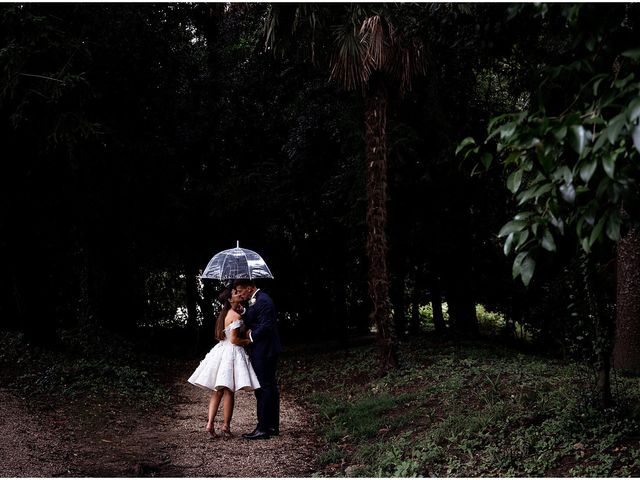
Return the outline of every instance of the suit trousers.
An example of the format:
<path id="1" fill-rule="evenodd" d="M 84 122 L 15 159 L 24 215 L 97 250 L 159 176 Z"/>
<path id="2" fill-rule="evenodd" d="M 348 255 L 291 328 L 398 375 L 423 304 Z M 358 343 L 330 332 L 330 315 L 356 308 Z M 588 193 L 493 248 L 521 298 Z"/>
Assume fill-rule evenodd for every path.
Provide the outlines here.
<path id="1" fill-rule="evenodd" d="M 255 391 L 257 409 L 258 429 L 265 432 L 271 429 L 279 430 L 280 412 L 280 393 L 276 377 L 278 356 L 262 357 L 252 356 L 251 360 L 253 368 L 260 383 L 260 388 Z"/>

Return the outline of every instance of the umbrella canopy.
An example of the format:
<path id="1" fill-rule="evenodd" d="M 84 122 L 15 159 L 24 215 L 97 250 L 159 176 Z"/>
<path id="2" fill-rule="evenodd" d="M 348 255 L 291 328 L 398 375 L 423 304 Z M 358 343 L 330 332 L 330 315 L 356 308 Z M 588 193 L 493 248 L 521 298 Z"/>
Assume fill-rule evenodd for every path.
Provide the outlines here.
<path id="1" fill-rule="evenodd" d="M 257 279 L 274 278 L 270 270 L 266 263 L 259 254 L 251 250 L 240 248 L 238 243 L 237 247 L 219 252 L 212 257 L 203 273 L 201 278 L 220 280 L 247 279 L 252 280 Z"/>

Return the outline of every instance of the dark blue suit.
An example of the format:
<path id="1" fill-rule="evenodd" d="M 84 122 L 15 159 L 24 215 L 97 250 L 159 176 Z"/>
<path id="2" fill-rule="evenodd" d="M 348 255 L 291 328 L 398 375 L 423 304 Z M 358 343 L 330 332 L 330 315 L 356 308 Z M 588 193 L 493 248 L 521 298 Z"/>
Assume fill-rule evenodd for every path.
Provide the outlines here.
<path id="1" fill-rule="evenodd" d="M 251 330 L 251 336 L 253 341 L 248 348 L 250 359 L 259 381 L 261 387 L 255 391 L 257 404 L 258 429 L 265 432 L 271 429 L 279 430 L 279 407 L 280 399 L 276 376 L 278 355 L 282 352 L 282 348 L 277 328 L 277 315 L 274 303 L 268 294 L 260 290 L 255 295 L 255 303 L 247 309 L 243 316 L 246 327 Z"/>

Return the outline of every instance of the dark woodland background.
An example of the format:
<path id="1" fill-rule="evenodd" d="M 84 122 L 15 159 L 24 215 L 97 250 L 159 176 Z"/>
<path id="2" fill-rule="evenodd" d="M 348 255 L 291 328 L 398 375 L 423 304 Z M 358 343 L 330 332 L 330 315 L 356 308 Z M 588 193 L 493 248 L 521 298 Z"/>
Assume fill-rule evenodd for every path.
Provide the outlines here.
<path id="1" fill-rule="evenodd" d="M 376 325 L 384 357 L 402 336 L 424 330 L 421 307 L 433 308 L 433 328 L 451 338 L 472 338 L 479 334 L 476 304 L 503 317 L 499 332 L 505 339 L 527 339 L 537 349 L 599 363 L 606 372 L 612 347 L 616 309 L 633 331 L 638 322 L 637 243 L 616 251 L 617 243 L 637 222 L 636 71 L 639 12 L 636 4 L 3 4 L 0 9 L 1 52 L 0 131 L 4 172 L 0 180 L 0 315 L 4 330 L 23 332 L 25 343 L 60 349 L 63 331 L 89 336 L 99 329 L 191 354 L 206 351 L 211 346 L 217 284 L 200 283 L 199 274 L 215 252 L 239 245 L 261 253 L 277 280 L 261 285 L 277 299 L 280 329 L 289 343 L 311 338 L 318 342 L 365 336 Z M 505 256 L 503 239 L 496 235 L 519 210 L 508 160 L 502 168 L 481 154 L 510 139 L 507 129 L 484 144 L 490 120 L 517 110 L 542 113 L 548 123 L 565 117 L 577 139 L 595 141 L 597 137 L 577 123 L 580 118 L 599 118 L 595 125 L 617 125 L 605 110 L 586 115 L 579 94 L 592 88 L 592 77 L 631 96 L 626 124 L 604 133 L 613 137 L 604 146 L 630 164 L 598 192 L 598 203 L 608 209 L 606 228 L 591 217 L 592 250 L 581 248 L 580 225 L 570 224 L 580 203 L 565 202 L 555 214 L 568 223 L 566 234 L 551 233 L 548 220 L 537 234 L 543 246 L 535 252 L 535 274 L 527 287 L 512 275 L 513 255 Z M 349 50 L 350 29 L 364 18 L 380 19 L 390 42 L 408 57 L 419 51 L 418 68 L 373 67 L 373 76 L 355 80 L 345 66 L 361 51 Z M 376 232 L 386 242 L 381 254 L 371 241 L 369 191 L 385 191 L 383 229 Z M 606 162 L 594 174 L 595 163 L 567 154 L 553 157 L 559 168 L 569 164 L 576 179 L 585 172 L 605 178 Z M 366 146 L 375 140 L 384 146 L 386 177 L 368 178 Z M 637 339 L 625 336 L 631 346 L 617 357 L 632 370 L 639 366 L 633 353 Z M 463 139 L 474 136 L 481 148 L 476 156 L 456 154 Z M 386 124 L 372 132 L 366 114 L 383 106 Z M 513 274 L 532 277 L 534 252 L 521 259 Z M 616 294 L 616 260 L 631 265 Z M 371 278 L 383 279 L 383 297 L 372 296 Z M 371 261 L 383 258 L 385 271 L 371 271 Z M 528 176 L 537 172 L 532 165 L 519 165 Z M 521 237 L 518 248 L 538 248 Z M 383 357 L 383 366 L 393 368 L 395 362 Z M 621 313 L 620 300 L 631 306 Z M 441 305 L 449 309 L 445 322 Z"/>

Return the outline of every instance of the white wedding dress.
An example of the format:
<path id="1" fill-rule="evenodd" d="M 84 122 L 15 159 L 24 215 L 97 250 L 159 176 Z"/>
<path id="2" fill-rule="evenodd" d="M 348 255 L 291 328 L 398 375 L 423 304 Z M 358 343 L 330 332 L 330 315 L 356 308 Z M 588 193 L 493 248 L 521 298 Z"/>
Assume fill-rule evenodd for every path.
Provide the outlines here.
<path id="1" fill-rule="evenodd" d="M 223 388 L 227 388 L 234 392 L 238 390 L 252 391 L 261 387 L 246 351 L 242 346 L 232 344 L 229 339 L 231 330 L 241 328 L 244 323 L 239 318 L 224 329 L 225 339 L 214 346 L 201 362 L 187 381 L 201 388 L 209 390 L 219 390 Z"/>

